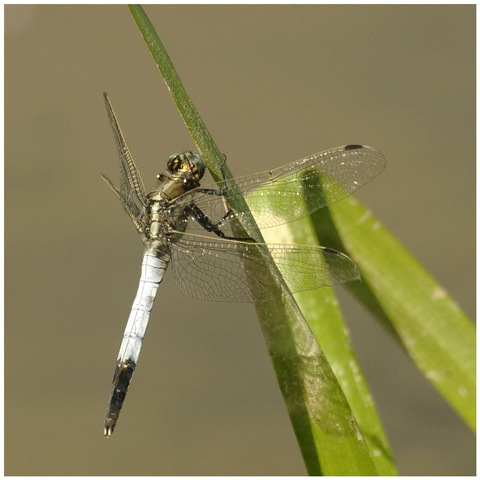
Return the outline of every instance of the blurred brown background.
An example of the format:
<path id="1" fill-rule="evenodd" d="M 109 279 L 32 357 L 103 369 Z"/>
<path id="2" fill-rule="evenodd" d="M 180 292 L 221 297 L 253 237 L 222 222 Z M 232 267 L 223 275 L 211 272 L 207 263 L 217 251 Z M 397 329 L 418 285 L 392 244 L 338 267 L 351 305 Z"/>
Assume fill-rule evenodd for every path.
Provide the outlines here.
<path id="1" fill-rule="evenodd" d="M 117 182 L 116 156 L 101 94 L 107 90 L 148 190 L 170 154 L 194 146 L 125 6 L 73 6 L 9 5 L 5 7 L 5 300 L 5 473 L 9 475 L 217 475 L 301 475 L 306 473 L 252 306 L 205 303 L 182 297 L 168 272 L 157 299 L 138 368 L 115 434 L 109 441 L 103 437 L 103 419 L 118 348 L 138 282 L 142 247 L 131 223 L 99 176 L 103 172 Z M 447 289 L 472 318 L 475 312 L 475 6 L 165 6 L 151 5 L 145 7 L 187 89 L 236 176 L 272 168 L 318 151 L 350 143 L 363 143 L 380 149 L 387 157 L 387 170 L 357 195 Z M 375 321 L 340 288 L 343 309 L 402 474 L 470 475 L 475 473 L 475 438 Z"/>

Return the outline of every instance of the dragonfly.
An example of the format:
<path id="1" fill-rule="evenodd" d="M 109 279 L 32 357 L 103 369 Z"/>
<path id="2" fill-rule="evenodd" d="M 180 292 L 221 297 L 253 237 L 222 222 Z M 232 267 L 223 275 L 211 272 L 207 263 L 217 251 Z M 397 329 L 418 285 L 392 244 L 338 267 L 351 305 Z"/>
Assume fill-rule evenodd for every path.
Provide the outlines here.
<path id="1" fill-rule="evenodd" d="M 170 263 L 179 289 L 188 296 L 202 300 L 244 302 L 264 301 L 268 297 L 269 287 L 261 282 L 271 274 L 267 263 L 258 261 L 258 253 L 269 255 L 281 271 L 289 293 L 293 293 L 360 279 L 359 269 L 347 255 L 327 247 L 306 245 L 264 243 L 258 235 L 257 225 L 260 230 L 288 223 L 344 198 L 372 179 L 385 168 L 385 158 L 377 149 L 362 145 L 348 145 L 317 153 L 275 169 L 228 180 L 222 170 L 223 180 L 206 187 L 199 184 L 205 172 L 205 164 L 199 155 L 188 151 L 173 154 L 168 160 L 165 173 L 157 175 L 158 186 L 148 194 L 121 130 L 108 96 L 103 95 L 117 150 L 120 181 L 118 189 L 106 176 L 101 176 L 118 198 L 141 238 L 144 249 L 139 285 L 126 326 L 117 359 L 105 418 L 104 435 L 110 437 L 117 423 L 139 356 L 143 340 L 158 288 Z M 255 279 L 247 278 L 247 271 L 255 270 Z M 246 234 L 239 236 L 239 223 Z M 275 212 L 271 207 L 273 201 L 275 205 Z"/>

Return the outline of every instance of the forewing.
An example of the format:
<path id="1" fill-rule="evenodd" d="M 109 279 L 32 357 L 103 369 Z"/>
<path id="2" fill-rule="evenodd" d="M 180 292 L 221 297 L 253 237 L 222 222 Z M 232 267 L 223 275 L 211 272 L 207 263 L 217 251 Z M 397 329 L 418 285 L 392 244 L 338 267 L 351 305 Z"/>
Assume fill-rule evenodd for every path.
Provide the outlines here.
<path id="1" fill-rule="evenodd" d="M 365 184 L 382 171 L 385 166 L 385 159 L 381 152 L 370 147 L 358 145 L 349 145 L 318 153 L 270 171 L 266 171 L 217 183 L 210 187 L 204 187 L 188 192 L 196 205 L 215 223 L 219 222 L 220 231 L 230 232 L 229 224 L 235 219 L 242 219 L 248 228 L 250 215 L 247 211 L 238 210 L 224 218 L 227 211 L 224 197 L 212 193 L 226 190 L 229 204 L 235 204 L 235 200 L 238 195 L 244 196 L 257 225 L 262 229 L 287 223 L 310 214 L 321 208 L 344 198 Z M 203 228 L 197 223 L 191 222 L 190 229 Z M 275 215 L 271 206 L 274 204 Z"/>
<path id="2" fill-rule="evenodd" d="M 259 244 L 212 238 L 190 234 L 182 234 L 176 243 L 171 243 L 172 266 L 179 289 L 185 294 L 198 299 L 214 301 L 251 302 L 254 298 L 264 300 L 274 294 L 269 283 L 272 274 L 276 275 L 264 262 L 263 255 L 270 254 L 274 260 L 291 293 L 320 288 L 357 279 L 361 276 L 357 266 L 350 258 L 339 252 L 325 247 L 279 244 Z M 253 273 L 247 281 L 247 272 Z"/>
<path id="3" fill-rule="evenodd" d="M 111 104 L 106 94 L 104 94 L 104 98 L 110 122 L 114 135 L 118 156 L 118 162 L 120 174 L 120 188 L 116 191 L 126 211 L 132 219 L 140 220 L 144 212 L 146 201 L 146 194 L 142 179 L 131 155 Z"/>

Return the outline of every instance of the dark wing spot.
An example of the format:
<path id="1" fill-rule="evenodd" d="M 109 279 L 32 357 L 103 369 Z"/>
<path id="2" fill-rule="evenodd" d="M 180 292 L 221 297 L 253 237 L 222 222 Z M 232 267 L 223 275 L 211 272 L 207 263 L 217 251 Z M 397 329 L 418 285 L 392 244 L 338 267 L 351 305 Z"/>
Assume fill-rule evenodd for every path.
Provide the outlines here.
<path id="1" fill-rule="evenodd" d="M 363 145 L 348 145 L 343 148 L 346 150 L 350 150 L 359 149 L 363 148 Z"/>
<path id="2" fill-rule="evenodd" d="M 342 255 L 341 252 L 338 251 L 327 247 L 324 247 L 324 252 L 337 255 Z"/>

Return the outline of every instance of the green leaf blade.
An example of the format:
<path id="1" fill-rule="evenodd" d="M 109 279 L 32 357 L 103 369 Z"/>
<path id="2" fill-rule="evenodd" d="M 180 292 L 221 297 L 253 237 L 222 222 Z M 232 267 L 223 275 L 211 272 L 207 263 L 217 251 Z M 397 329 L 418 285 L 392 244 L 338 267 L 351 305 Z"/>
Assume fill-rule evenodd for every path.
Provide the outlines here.
<path id="1" fill-rule="evenodd" d="M 353 412 L 361 433 L 368 447 L 377 471 L 379 475 L 397 475 L 397 471 L 395 466 L 390 448 L 371 394 L 349 339 L 344 321 L 333 289 L 327 287 L 318 290 L 302 292 L 295 295 L 298 304 L 307 322 L 317 341 L 323 350 L 348 402 L 349 406 Z M 309 217 L 275 229 L 264 230 L 263 234 L 268 241 L 279 243 L 318 244 L 318 240 Z M 274 212 L 275 206 L 273 202 L 271 206 Z"/>
<path id="2" fill-rule="evenodd" d="M 348 286 L 357 297 L 398 340 L 421 371 L 471 428 L 475 429 L 475 364 L 475 328 L 472 323 L 448 294 L 403 246 L 381 224 L 372 214 L 353 197 L 331 206 L 328 211 L 315 214 L 317 234 L 321 241 L 350 255 L 361 268 L 363 281 L 353 283 Z M 332 221 L 340 236 L 333 236 L 328 233 Z"/>

